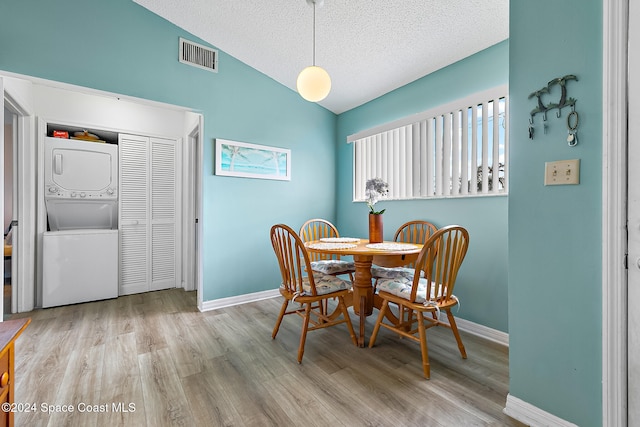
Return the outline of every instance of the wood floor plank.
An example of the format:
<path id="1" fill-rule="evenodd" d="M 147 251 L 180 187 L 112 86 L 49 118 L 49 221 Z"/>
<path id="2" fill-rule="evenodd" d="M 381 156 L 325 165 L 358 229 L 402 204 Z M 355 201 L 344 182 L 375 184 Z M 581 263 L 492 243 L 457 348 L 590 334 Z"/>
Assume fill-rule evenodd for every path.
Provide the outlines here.
<path id="1" fill-rule="evenodd" d="M 157 351 L 168 347 L 168 343 L 167 345 L 166 337 L 160 327 L 159 319 L 162 317 L 160 313 L 149 312 L 144 310 L 135 318 L 135 330 L 137 345 L 137 350 L 138 354 L 142 354 Z"/>
<path id="2" fill-rule="evenodd" d="M 164 348 L 137 355 L 139 362 L 147 425 L 156 426 L 193 426 L 194 422 L 187 399 L 181 386 L 169 348 Z"/>
<path id="3" fill-rule="evenodd" d="M 285 374 L 273 378 L 266 382 L 265 384 L 270 393 L 274 398 L 278 405 L 287 415 L 295 425 L 321 426 L 335 426 L 344 424 L 329 408 L 328 409 L 318 397 L 318 389 L 315 387 L 300 387 L 300 383 L 299 378 L 295 375 L 289 374 Z M 309 417 L 309 413 L 317 414 L 312 418 Z"/>
<path id="4" fill-rule="evenodd" d="M 236 407 L 228 399 L 223 386 L 209 373 L 204 374 L 195 374 L 181 379 L 181 383 L 186 395 L 189 396 L 189 404 L 194 420 L 196 426 L 237 426 L 242 425 L 242 418 L 238 412 L 243 407 Z"/>
<path id="5" fill-rule="evenodd" d="M 101 405 L 99 397 L 101 390 L 102 370 L 104 355 L 104 345 L 91 345 L 87 343 L 76 347 L 70 351 L 67 369 L 61 380 L 60 388 L 52 404 L 62 408 L 66 405 L 74 410 L 68 412 L 64 410 L 60 411 L 55 409 L 50 413 L 49 425 L 56 426 L 75 426 L 80 427 L 97 425 L 98 419 L 107 408 Z M 94 341 L 84 337 L 81 341 Z"/>
<path id="6" fill-rule="evenodd" d="M 32 322 L 16 343 L 16 402 L 108 404 L 111 410 L 103 413 L 46 414 L 42 411 L 16 414 L 16 426 L 208 426 L 380 426 L 387 425 L 448 427 L 452 425 L 524 426 L 502 413 L 508 391 L 508 348 L 467 334 L 461 333 L 470 358 L 462 361 L 450 329 L 432 328 L 428 333 L 432 378 L 423 380 L 419 345 L 382 329 L 373 349 L 354 347 L 344 325 L 309 332 L 302 364 L 296 362 L 302 320 L 297 316 L 286 316 L 275 340 L 270 337 L 281 303 L 280 297 L 203 313 L 197 310 L 195 292 L 172 289 L 97 302 L 37 310 L 14 317 L 32 317 Z M 367 317 L 366 331 L 370 334 L 376 316 Z M 127 408 L 131 402 L 136 411 L 112 410 Z M 351 312 L 352 321 L 357 325 L 358 318 Z"/>
<path id="7" fill-rule="evenodd" d="M 141 377 L 138 361 L 136 337 L 134 332 L 123 334 L 116 334 L 107 338 L 105 345 L 105 358 L 102 368 L 102 387 L 100 395 L 100 402 L 111 406 L 110 410 L 101 416 L 99 425 L 120 426 L 142 426 L 146 424 L 145 402 L 143 396 Z"/>
<path id="8" fill-rule="evenodd" d="M 49 413 L 40 409 L 42 404 L 49 405 L 55 403 L 61 384 L 61 380 L 65 375 L 70 360 L 68 350 L 73 347 L 75 339 L 71 330 L 55 331 L 55 324 L 46 319 L 32 321 L 26 331 L 35 323 L 49 323 L 46 327 L 48 332 L 47 337 L 43 339 L 38 347 L 34 349 L 35 353 L 29 354 L 20 345 L 22 336 L 16 342 L 16 354 L 15 359 L 19 361 L 16 366 L 21 365 L 20 369 L 15 371 L 15 402 L 27 403 L 35 405 L 35 411 L 15 413 L 15 425 L 34 426 L 38 425 L 47 426 L 49 421 Z M 24 350 L 26 357 L 30 357 L 29 361 L 24 360 L 20 361 Z"/>
<path id="9" fill-rule="evenodd" d="M 377 400 L 372 400 L 368 392 L 364 397 L 360 390 L 354 390 L 344 383 L 341 376 L 342 372 L 337 372 L 332 375 L 328 375 L 321 369 L 313 364 L 305 364 L 296 368 L 292 366 L 291 370 L 300 381 L 300 386 L 316 390 L 318 399 L 326 409 L 335 415 L 346 426 L 376 426 L 395 425 L 398 420 L 399 411 L 392 417 L 378 410 L 378 406 L 384 406 L 384 403 Z"/>
<path id="10" fill-rule="evenodd" d="M 270 394 L 263 384 L 254 380 L 252 368 L 241 360 L 236 352 L 230 351 L 227 355 L 208 361 L 207 373 L 213 378 L 224 379 L 224 383 L 222 392 L 226 394 L 225 399 L 231 403 L 231 407 L 236 408 L 241 418 L 240 425 L 254 426 L 253 425 L 291 426 L 295 425 Z"/>

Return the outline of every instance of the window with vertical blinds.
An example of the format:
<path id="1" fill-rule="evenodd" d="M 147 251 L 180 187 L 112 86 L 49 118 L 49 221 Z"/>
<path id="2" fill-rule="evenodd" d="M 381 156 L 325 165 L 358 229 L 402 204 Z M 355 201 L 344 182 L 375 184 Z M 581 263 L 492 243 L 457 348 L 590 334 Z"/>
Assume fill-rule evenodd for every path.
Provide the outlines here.
<path id="1" fill-rule="evenodd" d="M 348 141 L 354 144 L 354 201 L 365 201 L 365 182 L 372 178 L 380 178 L 389 184 L 388 199 L 406 199 L 440 197 L 461 197 L 506 194 L 508 187 L 508 116 L 508 86 L 501 86 L 431 110 L 349 136 Z"/>

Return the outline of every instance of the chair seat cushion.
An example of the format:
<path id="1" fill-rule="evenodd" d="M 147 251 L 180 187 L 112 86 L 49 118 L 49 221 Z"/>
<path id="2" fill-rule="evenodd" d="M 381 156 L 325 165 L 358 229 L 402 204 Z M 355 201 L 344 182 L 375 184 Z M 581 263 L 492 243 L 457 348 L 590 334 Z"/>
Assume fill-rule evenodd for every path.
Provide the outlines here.
<path id="1" fill-rule="evenodd" d="M 313 275 L 316 287 L 317 295 L 324 295 L 348 289 L 351 289 L 351 282 L 343 280 L 335 276 L 314 272 Z M 304 296 L 312 295 L 308 276 L 303 279 Z"/>
<path id="2" fill-rule="evenodd" d="M 400 267 L 390 268 L 373 265 L 371 268 L 371 274 L 374 279 L 398 279 L 403 278 L 412 281 L 415 270 L 414 268 Z M 424 272 L 421 270 L 421 276 L 424 277 Z"/>
<path id="3" fill-rule="evenodd" d="M 410 299 L 413 280 L 400 278 L 398 279 L 380 279 L 377 284 L 377 290 L 386 292 L 408 300 Z M 427 294 L 427 280 L 424 278 L 419 278 L 418 287 L 415 303 L 424 303 L 427 299 L 426 292 Z M 434 301 L 436 297 L 435 290 L 436 292 L 436 286 L 434 283 L 431 289 L 431 294 L 429 297 L 429 301 Z M 452 299 L 458 299 L 452 295 Z M 444 290 L 443 293 L 447 293 Z"/>
<path id="4" fill-rule="evenodd" d="M 330 274 L 347 273 L 355 270 L 355 266 L 354 262 L 347 261 L 341 260 L 335 260 L 320 260 L 311 262 L 311 267 L 313 271 L 318 272 L 325 274 Z"/>

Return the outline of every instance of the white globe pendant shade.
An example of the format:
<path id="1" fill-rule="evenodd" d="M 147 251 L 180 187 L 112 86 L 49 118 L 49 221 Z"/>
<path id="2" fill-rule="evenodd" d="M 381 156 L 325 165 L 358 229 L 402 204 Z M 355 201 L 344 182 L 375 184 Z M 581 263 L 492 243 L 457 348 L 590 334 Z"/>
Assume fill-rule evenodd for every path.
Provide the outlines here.
<path id="1" fill-rule="evenodd" d="M 297 89 L 300 95 L 306 100 L 312 102 L 317 102 L 323 100 L 329 94 L 331 87 L 331 80 L 329 74 L 322 68 L 318 66 L 309 66 L 301 71 L 297 79 Z"/>

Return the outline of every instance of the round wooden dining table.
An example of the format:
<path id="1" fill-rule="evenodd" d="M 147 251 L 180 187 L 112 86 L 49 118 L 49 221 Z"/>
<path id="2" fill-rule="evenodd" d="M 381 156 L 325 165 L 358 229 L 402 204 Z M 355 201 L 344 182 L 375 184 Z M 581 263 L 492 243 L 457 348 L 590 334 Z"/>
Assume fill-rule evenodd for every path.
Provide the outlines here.
<path id="1" fill-rule="evenodd" d="M 371 271 L 372 264 L 387 267 L 397 267 L 406 265 L 416 260 L 422 248 L 422 244 L 416 244 L 392 242 L 384 242 L 371 246 L 368 239 L 336 238 L 305 242 L 307 251 L 316 253 L 346 256 L 352 256 L 355 264 L 355 275 L 353 283 L 353 299 L 350 304 L 360 319 L 360 324 L 358 342 L 359 347 L 364 347 L 365 325 L 366 317 L 372 314 L 373 307 L 380 308 L 382 304 L 382 299 L 374 295 Z M 393 316 L 390 310 L 388 315 Z M 348 305 L 350 301 L 345 301 Z"/>

